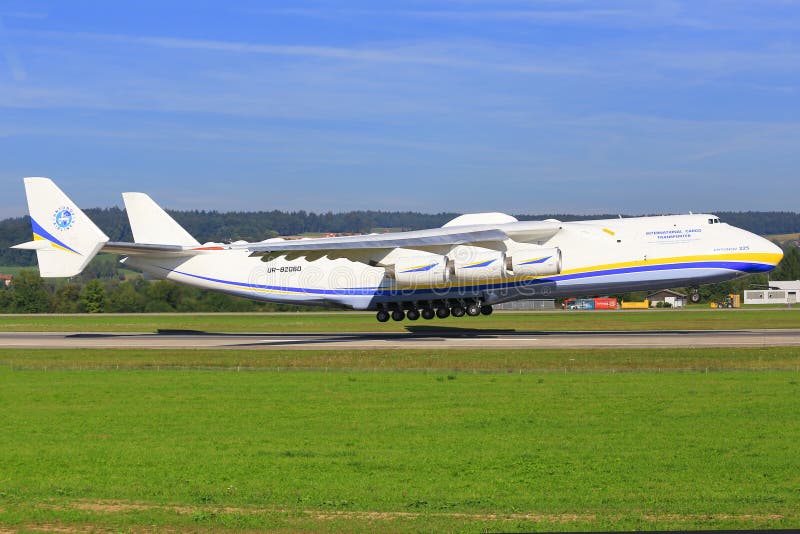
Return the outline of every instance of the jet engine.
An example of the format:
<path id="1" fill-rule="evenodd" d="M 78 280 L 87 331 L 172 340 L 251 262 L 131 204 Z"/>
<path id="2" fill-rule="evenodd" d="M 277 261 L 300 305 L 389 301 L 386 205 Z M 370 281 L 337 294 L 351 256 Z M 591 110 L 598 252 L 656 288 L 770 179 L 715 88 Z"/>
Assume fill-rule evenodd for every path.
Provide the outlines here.
<path id="1" fill-rule="evenodd" d="M 398 259 L 393 266 L 387 267 L 387 275 L 395 279 L 399 286 L 413 286 L 421 284 L 435 284 L 447 281 L 447 257 L 436 255 L 420 255 Z"/>
<path id="2" fill-rule="evenodd" d="M 504 253 L 496 251 L 490 251 L 488 250 L 484 252 L 456 254 L 451 255 L 449 263 L 449 268 L 451 279 L 464 280 L 482 280 L 502 277 L 506 274 L 504 267 Z"/>
<path id="3" fill-rule="evenodd" d="M 506 255 L 506 269 L 512 276 L 540 276 L 555 275 L 561 273 L 562 263 L 561 249 L 555 248 L 527 247 L 522 247 Z"/>

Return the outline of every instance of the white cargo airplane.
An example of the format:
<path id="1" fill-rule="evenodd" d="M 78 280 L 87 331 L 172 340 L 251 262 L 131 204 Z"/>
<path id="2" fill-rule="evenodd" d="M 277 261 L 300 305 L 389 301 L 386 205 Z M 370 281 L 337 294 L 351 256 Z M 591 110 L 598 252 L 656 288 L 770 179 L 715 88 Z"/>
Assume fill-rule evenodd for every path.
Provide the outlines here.
<path id="1" fill-rule="evenodd" d="M 616 293 L 720 282 L 750 273 L 770 271 L 782 260 L 782 250 L 766 239 L 720 222 L 716 216 L 696 214 L 566 222 L 556 220 L 522 221 L 501 213 L 463 214 L 439 228 L 417 231 L 325 238 L 201 244 L 144 193 L 123 193 L 135 243 L 113 242 L 48 178 L 24 178 L 34 240 L 14 247 L 36 251 L 42 277 L 69 277 L 79 274 L 99 251 L 123 255 L 121 262 L 150 276 L 256 300 L 307 305 L 337 306 L 359 310 L 375 310 L 379 321 L 471 315 L 491 314 L 493 304 L 526 298 L 573 296 Z"/>

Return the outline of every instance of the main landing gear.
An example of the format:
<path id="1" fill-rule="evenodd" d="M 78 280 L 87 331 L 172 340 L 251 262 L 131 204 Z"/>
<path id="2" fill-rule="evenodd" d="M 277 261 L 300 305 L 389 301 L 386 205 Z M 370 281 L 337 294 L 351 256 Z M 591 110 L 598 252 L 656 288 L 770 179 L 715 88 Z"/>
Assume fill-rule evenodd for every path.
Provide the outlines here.
<path id="1" fill-rule="evenodd" d="M 392 307 L 382 308 L 377 311 L 376 318 L 379 322 L 386 322 L 390 319 L 400 322 L 404 319 L 415 321 L 421 318 L 425 320 L 431 320 L 435 317 L 444 319 L 450 316 L 457 317 L 469 316 L 473 317 L 481 315 L 491 315 L 494 308 L 490 305 L 482 304 L 478 301 L 460 301 L 419 302 L 396 304 Z"/>

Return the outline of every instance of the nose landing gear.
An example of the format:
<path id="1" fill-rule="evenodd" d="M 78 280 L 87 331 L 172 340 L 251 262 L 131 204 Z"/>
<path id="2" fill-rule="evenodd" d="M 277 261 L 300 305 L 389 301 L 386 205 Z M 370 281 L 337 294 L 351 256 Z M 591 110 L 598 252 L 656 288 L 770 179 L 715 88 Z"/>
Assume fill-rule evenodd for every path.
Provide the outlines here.
<path id="1" fill-rule="evenodd" d="M 693 287 L 690 292 L 689 299 L 692 303 L 696 304 L 700 302 L 701 302 L 702 298 L 699 292 L 699 288 L 695 287 Z"/>

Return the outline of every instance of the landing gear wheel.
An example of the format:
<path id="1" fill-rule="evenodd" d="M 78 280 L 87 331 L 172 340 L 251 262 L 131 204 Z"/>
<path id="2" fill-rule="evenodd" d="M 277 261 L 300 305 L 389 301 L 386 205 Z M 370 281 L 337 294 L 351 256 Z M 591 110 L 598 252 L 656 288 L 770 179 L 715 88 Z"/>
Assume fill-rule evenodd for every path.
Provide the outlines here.
<path id="1" fill-rule="evenodd" d="M 690 294 L 689 299 L 692 303 L 696 304 L 700 302 L 701 300 L 701 296 L 699 292 L 695 289 Z"/>
<path id="2" fill-rule="evenodd" d="M 389 321 L 390 315 L 387 311 L 383 310 L 379 310 L 376 314 L 376 320 L 382 323 Z"/>
<path id="3" fill-rule="evenodd" d="M 405 313 L 401 310 L 396 310 L 392 311 L 391 316 L 394 321 L 402 321 L 405 317 Z"/>
<path id="4" fill-rule="evenodd" d="M 493 307 L 490 305 L 484 305 L 480 307 L 480 313 L 484 315 L 491 315 L 493 311 Z"/>
<path id="5" fill-rule="evenodd" d="M 421 311 L 421 315 L 423 319 L 427 320 L 431 320 L 436 316 L 435 311 L 431 308 L 426 308 Z"/>
<path id="6" fill-rule="evenodd" d="M 463 307 L 459 306 L 453 306 L 451 310 L 452 315 L 455 317 L 461 317 L 465 314 L 465 310 Z"/>
<path id="7" fill-rule="evenodd" d="M 446 318 L 450 315 L 450 311 L 448 308 L 442 307 L 443 308 L 438 308 L 436 311 L 436 316 L 441 319 L 445 319 Z"/>
<path id="8" fill-rule="evenodd" d="M 420 317 L 420 313 L 419 311 L 415 309 L 410 309 L 406 314 L 407 319 L 412 321 L 416 321 Z"/>
<path id="9" fill-rule="evenodd" d="M 466 308 L 466 313 L 468 316 L 472 316 L 472 317 L 480 315 L 481 311 L 481 307 L 479 305 L 472 303 L 474 304 L 469 304 Z"/>

